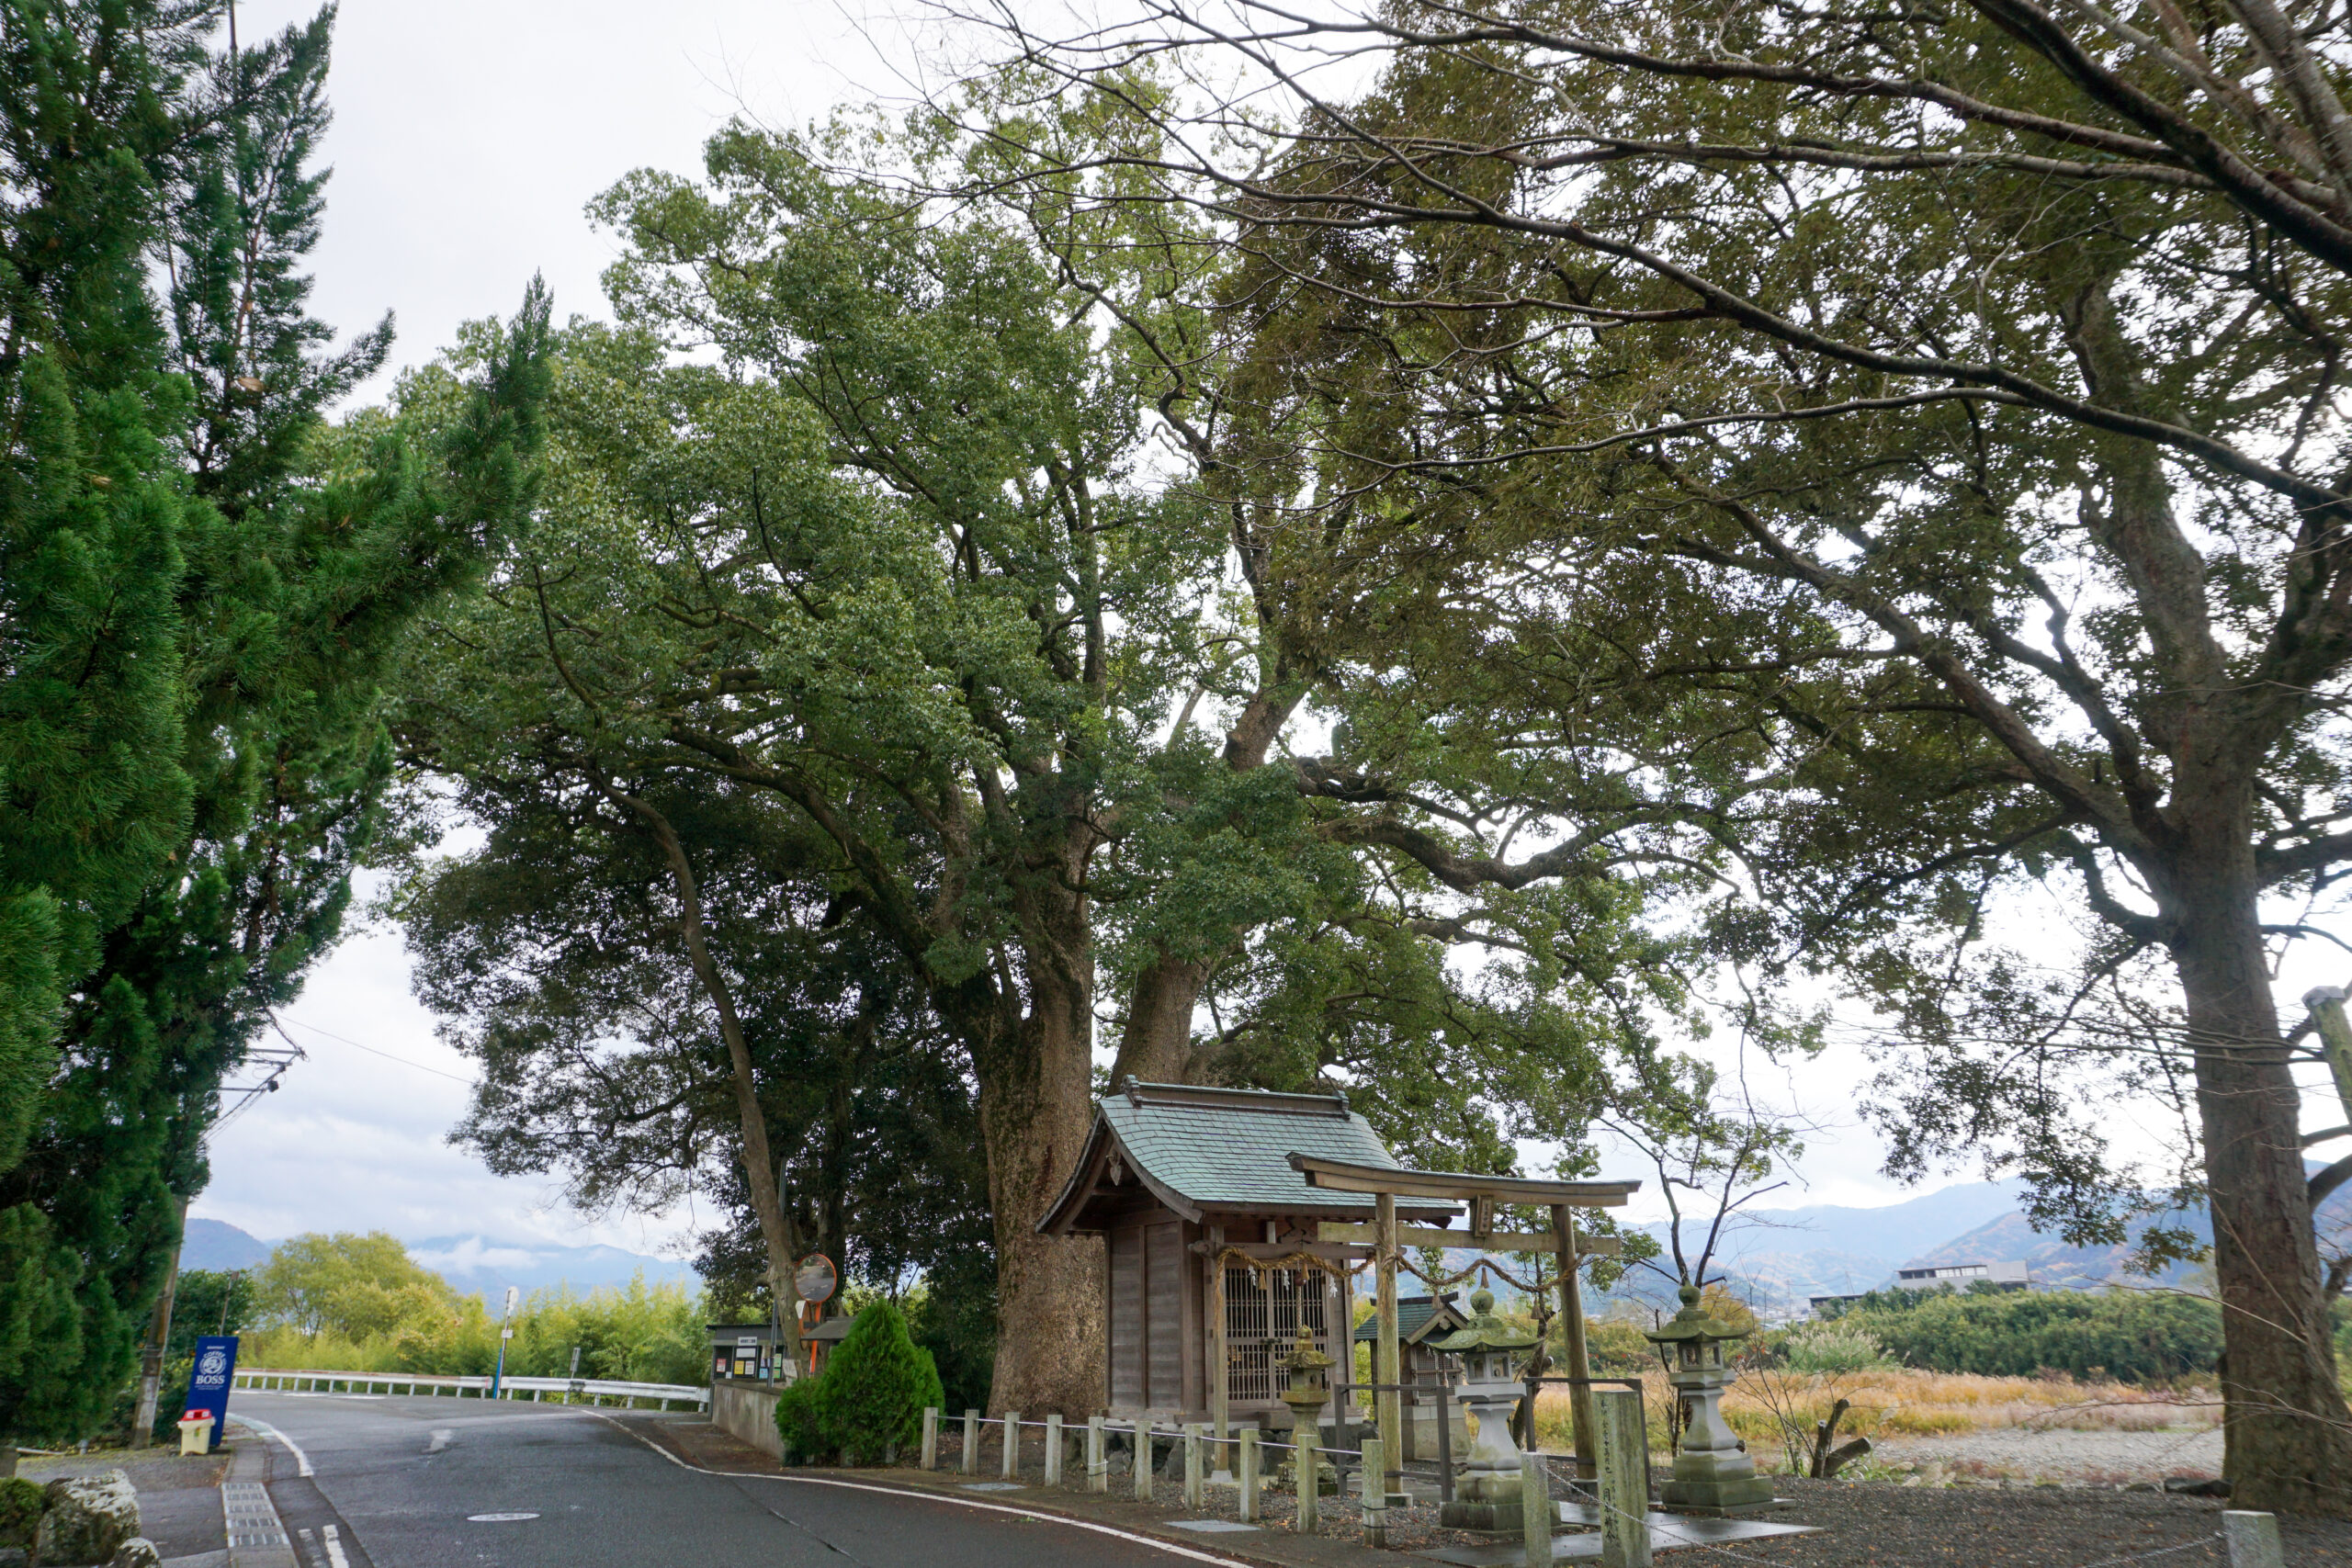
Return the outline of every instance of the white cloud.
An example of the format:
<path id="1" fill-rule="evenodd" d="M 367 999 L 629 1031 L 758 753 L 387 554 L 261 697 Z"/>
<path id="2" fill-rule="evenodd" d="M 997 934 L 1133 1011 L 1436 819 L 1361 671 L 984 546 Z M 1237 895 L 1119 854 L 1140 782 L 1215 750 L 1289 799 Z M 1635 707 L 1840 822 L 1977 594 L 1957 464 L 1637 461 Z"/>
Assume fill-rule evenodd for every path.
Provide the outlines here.
<path id="1" fill-rule="evenodd" d="M 465 1237 L 451 1247 L 434 1249 L 410 1248 L 410 1256 L 416 1263 L 437 1271 L 465 1273 L 482 1269 L 533 1269 L 542 1261 L 545 1254 L 519 1248 L 496 1246 L 477 1235 Z"/>

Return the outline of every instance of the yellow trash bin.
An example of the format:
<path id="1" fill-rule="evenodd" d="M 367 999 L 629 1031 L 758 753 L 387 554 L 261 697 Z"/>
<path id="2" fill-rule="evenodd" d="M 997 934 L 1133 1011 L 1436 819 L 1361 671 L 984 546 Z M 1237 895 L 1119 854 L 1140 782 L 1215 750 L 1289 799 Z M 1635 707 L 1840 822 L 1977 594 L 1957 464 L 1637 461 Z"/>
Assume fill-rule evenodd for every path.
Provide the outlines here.
<path id="1" fill-rule="evenodd" d="M 182 1456 L 205 1454 L 210 1451 L 210 1438 L 215 1421 L 208 1412 L 191 1411 L 176 1423 L 181 1435 L 181 1451 Z"/>

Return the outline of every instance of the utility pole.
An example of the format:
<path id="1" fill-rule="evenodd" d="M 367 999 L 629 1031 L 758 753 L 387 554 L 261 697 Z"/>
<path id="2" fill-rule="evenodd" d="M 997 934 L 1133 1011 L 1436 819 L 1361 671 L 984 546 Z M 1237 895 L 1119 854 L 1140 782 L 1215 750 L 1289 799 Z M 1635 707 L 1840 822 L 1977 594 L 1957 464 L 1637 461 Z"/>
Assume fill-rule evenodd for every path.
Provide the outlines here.
<path id="1" fill-rule="evenodd" d="M 175 1232 L 182 1243 L 175 1247 L 153 1313 L 142 1351 L 139 1392 L 129 1445 L 135 1450 L 152 1445 L 153 1425 L 157 1416 L 164 1361 L 168 1344 L 190 1194 L 181 1194 L 177 1200 Z M 304 1054 L 289 1042 L 287 1047 L 251 1050 L 246 1062 L 266 1065 L 268 1070 L 258 1082 L 242 1086 L 223 1086 L 214 1092 L 223 1097 L 237 1096 L 234 1103 L 226 1107 L 204 1134 L 206 1140 L 254 1102 L 262 1094 L 277 1092 L 281 1075 Z M 222 1334 L 226 1334 L 227 1298 L 224 1292 Z"/>
<path id="2" fill-rule="evenodd" d="M 163 1361 L 168 1343 L 178 1276 L 180 1247 L 175 1247 L 152 1316 L 146 1342 L 142 1348 L 140 1388 L 130 1440 L 131 1449 L 144 1449 L 152 1444 L 153 1425 L 157 1417 Z M 189 1198 L 184 1195 L 178 1199 L 175 1229 L 184 1238 Z"/>
<path id="3" fill-rule="evenodd" d="M 519 1288 L 510 1285 L 505 1292 L 501 1325 L 500 1345 L 490 1396 L 493 1401 L 499 1397 L 508 1341 L 514 1337 L 511 1321 L 519 1301 Z"/>

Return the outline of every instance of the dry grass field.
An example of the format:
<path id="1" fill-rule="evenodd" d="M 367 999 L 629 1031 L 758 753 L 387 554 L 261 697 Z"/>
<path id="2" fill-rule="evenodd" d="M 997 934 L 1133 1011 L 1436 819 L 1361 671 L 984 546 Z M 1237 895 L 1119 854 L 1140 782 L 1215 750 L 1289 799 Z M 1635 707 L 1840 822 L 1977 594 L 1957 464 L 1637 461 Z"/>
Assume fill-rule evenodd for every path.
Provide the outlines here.
<path id="1" fill-rule="evenodd" d="M 1779 1451 L 1784 1420 L 1808 1430 L 1842 1397 L 1850 1403 L 1838 1432 L 1874 1439 L 1941 1437 L 1996 1431 L 2152 1431 L 2211 1428 L 2221 1417 L 2218 1390 L 2208 1388 L 2154 1389 L 2111 1382 L 2079 1382 L 2069 1379 L 2005 1378 L 1896 1369 L 1841 1374 L 1798 1374 L 1767 1369 L 1744 1371 L 1724 1402 L 1727 1419 L 1760 1457 Z M 1569 1415 L 1566 1390 L 1547 1387 L 1538 1399 L 1537 1427 L 1544 1447 L 1568 1447 Z M 1656 1447 L 1665 1449 L 1663 1380 L 1654 1375 L 1645 1379 Z"/>

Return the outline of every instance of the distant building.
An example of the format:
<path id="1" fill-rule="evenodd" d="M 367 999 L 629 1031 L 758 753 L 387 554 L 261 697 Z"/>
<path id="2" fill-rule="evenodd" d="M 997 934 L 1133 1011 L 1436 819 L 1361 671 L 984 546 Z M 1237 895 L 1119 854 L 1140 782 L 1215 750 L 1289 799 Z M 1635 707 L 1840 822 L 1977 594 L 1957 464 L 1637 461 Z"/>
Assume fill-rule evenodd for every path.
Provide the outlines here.
<path id="1" fill-rule="evenodd" d="M 2020 1259 L 2007 1262 L 1921 1265 L 1899 1269 L 1894 1289 L 1922 1290 L 1944 1286 L 1962 1288 L 1984 1282 L 2000 1290 L 2026 1290 L 2032 1284 L 2028 1264 Z M 1865 1299 L 1865 1292 L 1813 1295 L 1808 1298 L 1811 1316 L 1817 1318 L 1834 1314 Z"/>
<path id="2" fill-rule="evenodd" d="M 2005 1262 L 1926 1265 L 1898 1269 L 1898 1287 L 1921 1288 L 1946 1283 L 1961 1286 L 1981 1281 L 2006 1289 L 2026 1290 L 2030 1284 L 2029 1267 L 2022 1259 Z"/>

